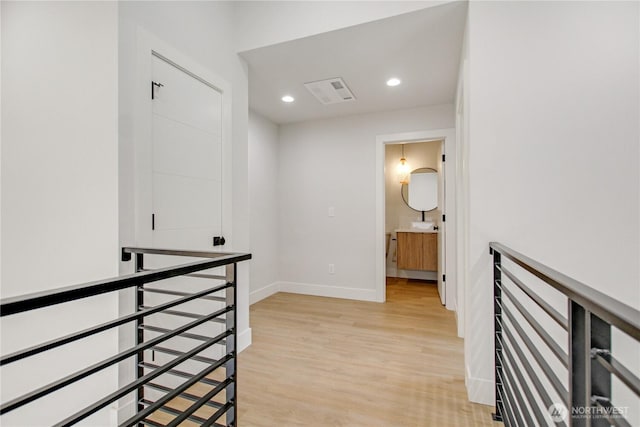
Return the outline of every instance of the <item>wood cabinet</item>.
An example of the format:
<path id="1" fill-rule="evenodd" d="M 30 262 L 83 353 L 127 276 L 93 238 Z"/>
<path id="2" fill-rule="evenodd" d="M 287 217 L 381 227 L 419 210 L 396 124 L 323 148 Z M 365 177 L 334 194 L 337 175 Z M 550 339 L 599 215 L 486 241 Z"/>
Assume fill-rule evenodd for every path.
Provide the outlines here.
<path id="1" fill-rule="evenodd" d="M 438 271 L 438 266 L 437 233 L 401 232 L 397 232 L 397 269 L 415 270 Z"/>

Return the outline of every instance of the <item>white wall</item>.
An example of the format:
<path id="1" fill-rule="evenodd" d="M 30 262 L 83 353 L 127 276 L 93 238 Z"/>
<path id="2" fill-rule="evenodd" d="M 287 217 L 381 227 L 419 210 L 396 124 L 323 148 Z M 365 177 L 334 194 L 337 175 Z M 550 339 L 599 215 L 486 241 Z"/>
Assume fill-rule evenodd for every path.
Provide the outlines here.
<path id="1" fill-rule="evenodd" d="M 278 216 L 280 211 L 278 205 L 279 200 L 278 179 L 279 162 L 278 151 L 279 133 L 277 124 L 250 110 L 248 139 L 249 147 L 249 182 L 250 212 L 251 253 L 253 257 L 251 261 L 251 303 L 275 291 L 274 285 L 278 280 L 278 257 L 280 234 Z"/>
<path id="2" fill-rule="evenodd" d="M 1 292 L 2 274 L 2 233 L 2 229 L 1 225 L 2 221 L 2 190 L 1 179 L 0 181 L 0 290 Z M 2 102 L 0 101 L 0 177 L 2 176 Z M 2 81 L 2 55 L 0 54 L 0 82 Z M 0 53 L 2 44 L 3 33 L 0 27 Z M 2 86 L 0 83 L 0 100 L 2 100 Z M 0 7 L 0 22 L 2 22 L 2 7 Z"/>
<path id="3" fill-rule="evenodd" d="M 322 1 L 237 1 L 235 5 L 235 43 L 236 51 L 240 52 L 292 40 L 364 23 L 443 4 L 450 1 L 336 1 L 332 2 Z"/>
<path id="4" fill-rule="evenodd" d="M 118 272 L 117 125 L 117 4 L 113 2 L 2 2 L 2 248 L 2 298 L 115 276 Z M 111 295 L 74 303 L 73 308 L 58 306 L 35 313 L 2 318 L 2 345 L 4 353 L 112 318 L 117 314 L 117 297 Z M 56 364 L 37 359 L 30 363 L 19 362 L 2 368 L 2 401 L 85 366 L 88 362 L 105 358 L 117 352 L 116 333 L 108 333 L 67 350 L 55 350 Z M 115 371 L 110 370 L 61 393 L 54 399 L 44 398 L 27 411 L 22 410 L 3 416 L 3 425 L 42 425 L 57 421 L 74 408 L 80 408 L 112 391 L 118 383 Z M 109 423 L 109 410 L 92 417 L 90 423 L 103 425 Z"/>
<path id="5" fill-rule="evenodd" d="M 584 2 L 471 2 L 469 11 L 470 75 L 465 90 L 470 90 L 470 159 L 470 281 L 467 291 L 466 365 L 471 382 L 484 391 L 475 397 L 486 402 L 492 402 L 493 363 L 491 262 L 488 253 L 489 240 L 499 241 L 570 276 L 633 306 L 640 308 L 639 239 L 639 83 L 639 3 Z"/>
<path id="6" fill-rule="evenodd" d="M 375 255 L 376 135 L 453 127 L 454 119 L 452 104 L 382 113 L 351 116 L 286 125 L 280 127 L 280 167 L 279 178 L 280 200 L 280 277 L 283 282 L 281 289 L 305 293 L 369 300 L 375 300 L 375 266 L 377 261 Z M 335 274 L 329 274 L 328 264 L 335 264 Z M 335 208 L 335 217 L 329 217 L 329 208 Z"/>

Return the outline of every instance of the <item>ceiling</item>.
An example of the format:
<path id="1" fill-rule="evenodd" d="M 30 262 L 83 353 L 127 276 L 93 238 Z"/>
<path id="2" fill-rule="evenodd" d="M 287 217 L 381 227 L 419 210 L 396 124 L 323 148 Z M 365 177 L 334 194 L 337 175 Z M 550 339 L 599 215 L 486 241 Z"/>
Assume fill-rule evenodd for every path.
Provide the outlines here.
<path id="1" fill-rule="evenodd" d="M 467 2 L 455 2 L 372 22 L 239 53 L 249 63 L 249 104 L 251 108 L 276 123 L 288 123 L 346 115 L 386 111 L 454 102 L 467 7 Z M 341 76 L 356 97 L 355 101 L 324 106 L 309 93 L 303 83 Z M 388 87 L 385 83 L 391 76 L 402 79 L 402 84 L 396 87 Z M 282 102 L 281 97 L 286 94 L 293 95 L 295 102 L 288 104 Z"/>

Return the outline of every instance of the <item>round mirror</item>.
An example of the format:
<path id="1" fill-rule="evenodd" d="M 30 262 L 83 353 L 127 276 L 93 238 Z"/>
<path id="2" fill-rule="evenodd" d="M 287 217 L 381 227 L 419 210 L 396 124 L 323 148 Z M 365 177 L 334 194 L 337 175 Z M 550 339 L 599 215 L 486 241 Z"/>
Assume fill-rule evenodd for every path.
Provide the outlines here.
<path id="1" fill-rule="evenodd" d="M 401 192 L 403 200 L 411 209 L 422 212 L 431 211 L 436 209 L 438 205 L 438 175 L 437 171 L 431 168 L 419 168 L 412 171 L 410 175 L 409 184 L 402 184 L 401 188 Z"/>

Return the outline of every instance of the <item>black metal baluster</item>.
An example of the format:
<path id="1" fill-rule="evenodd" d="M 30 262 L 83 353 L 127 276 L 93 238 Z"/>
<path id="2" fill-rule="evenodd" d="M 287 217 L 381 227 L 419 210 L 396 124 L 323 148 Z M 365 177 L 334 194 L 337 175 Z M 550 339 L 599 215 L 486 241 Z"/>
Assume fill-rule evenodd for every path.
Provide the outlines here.
<path id="1" fill-rule="evenodd" d="M 136 356 L 136 379 L 139 379 L 144 376 L 144 369 L 143 365 L 144 359 L 144 351 L 139 351 Z M 141 307 L 144 307 L 144 296 L 143 285 L 139 285 L 136 287 L 135 308 L 136 312 L 141 310 Z M 142 327 L 144 320 L 143 318 L 138 318 L 135 323 L 136 327 L 136 346 L 144 342 L 144 331 Z M 144 397 L 144 387 L 142 386 L 137 389 L 136 395 L 137 403 L 137 410 L 138 412 L 142 411 L 145 407 L 143 403 Z M 138 252 L 135 256 L 135 271 L 140 273 L 144 268 L 144 254 Z"/>
<path id="2" fill-rule="evenodd" d="M 586 310 L 579 304 L 569 299 L 569 365 L 568 369 L 569 381 L 569 392 L 571 408 L 568 408 L 568 419 L 570 427 L 584 427 L 590 424 L 588 418 L 582 417 L 572 417 L 573 410 L 579 410 L 590 406 L 590 372 L 591 364 L 588 359 L 590 339 L 588 338 L 590 334 L 590 319 Z"/>
<path id="3" fill-rule="evenodd" d="M 232 409 L 227 411 L 226 416 L 226 426 L 235 426 L 237 418 L 237 405 L 236 396 L 237 374 L 237 352 L 236 348 L 237 336 L 237 312 L 236 299 L 237 295 L 236 288 L 236 272 L 237 264 L 226 265 L 226 278 L 227 282 L 233 285 L 225 290 L 227 307 L 233 306 L 233 314 L 227 312 L 226 319 L 226 328 L 233 333 L 226 338 L 226 353 L 233 356 L 226 364 L 226 378 L 232 378 L 232 382 L 226 387 L 226 403 L 234 405 Z"/>
<path id="4" fill-rule="evenodd" d="M 493 255 L 493 278 L 494 284 L 493 288 L 494 298 L 493 304 L 494 308 L 494 328 L 495 334 L 494 338 L 495 352 L 495 413 L 492 418 L 497 421 L 503 421 L 504 405 L 502 401 L 502 396 L 504 396 L 504 386 L 501 381 L 504 378 L 502 362 L 503 358 L 502 351 L 502 343 L 504 342 L 502 338 L 502 304 L 501 273 L 500 269 L 501 261 L 501 254 L 493 249 L 489 252 Z"/>
<path id="5" fill-rule="evenodd" d="M 606 354 L 610 354 L 611 348 L 611 326 L 595 315 L 591 313 L 590 318 L 591 335 L 590 340 L 591 372 L 591 380 L 590 403 L 592 413 L 597 414 L 599 409 L 597 402 L 603 407 L 611 406 L 611 373 L 600 363 L 596 359 L 597 353 Z M 609 427 L 611 423 L 604 417 L 593 417 L 591 425 L 595 427 Z"/>

